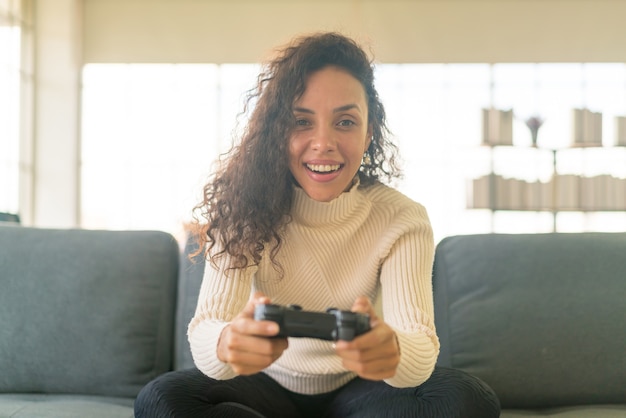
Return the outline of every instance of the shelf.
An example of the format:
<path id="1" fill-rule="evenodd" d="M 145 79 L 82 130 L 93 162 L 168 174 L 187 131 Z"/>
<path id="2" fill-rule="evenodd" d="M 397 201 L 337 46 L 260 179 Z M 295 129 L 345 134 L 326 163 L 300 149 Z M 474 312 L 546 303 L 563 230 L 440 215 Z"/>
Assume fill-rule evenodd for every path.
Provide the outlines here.
<path id="1" fill-rule="evenodd" d="M 511 172 L 512 167 L 506 165 L 507 158 L 511 159 L 511 154 L 501 155 L 490 152 L 490 171 L 481 177 L 473 178 L 468 186 L 468 200 L 466 205 L 468 209 L 480 209 L 493 211 L 524 212 L 540 212 L 553 214 L 556 220 L 556 215 L 561 212 L 578 213 L 594 213 L 598 212 L 613 213 L 626 212 L 626 180 L 619 170 L 613 171 L 606 168 L 606 172 L 618 173 L 616 177 L 610 174 L 598 174 L 580 167 L 579 174 L 560 174 L 557 169 L 562 165 L 562 161 L 558 161 L 560 153 L 569 150 L 593 149 L 610 151 L 617 149 L 626 149 L 625 145 L 606 146 L 593 144 L 577 144 L 570 147 L 557 149 L 528 146 L 481 144 L 491 149 L 502 148 L 518 150 L 521 155 L 531 149 L 552 153 L 550 160 L 540 160 L 532 155 L 524 155 L 532 162 L 527 164 L 536 168 L 539 163 L 543 168 L 543 174 L 533 181 L 523 180 L 515 176 L 506 177 L 499 173 L 503 171 Z M 526 167 L 517 165 L 517 174 L 521 177 Z M 500 168 L 496 169 L 496 160 Z M 622 161 L 618 154 L 618 160 L 612 161 Z M 588 175 L 580 174 L 584 172 Z"/>
<path id="2" fill-rule="evenodd" d="M 468 207 L 468 209 L 477 210 L 487 210 L 495 212 L 535 212 L 558 213 L 562 212 L 577 213 L 617 213 L 626 212 L 626 209 L 612 209 L 604 208 L 594 209 L 572 208 L 531 208 L 521 207 L 515 208 L 493 207 Z"/>

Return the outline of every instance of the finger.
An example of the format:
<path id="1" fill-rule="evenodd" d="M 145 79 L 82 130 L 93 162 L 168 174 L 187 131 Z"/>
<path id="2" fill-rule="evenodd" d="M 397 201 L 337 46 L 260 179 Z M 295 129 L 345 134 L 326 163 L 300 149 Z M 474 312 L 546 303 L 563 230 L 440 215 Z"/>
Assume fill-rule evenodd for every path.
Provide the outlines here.
<path id="1" fill-rule="evenodd" d="M 400 361 L 400 355 L 394 344 L 389 343 L 379 346 L 375 346 L 365 349 L 342 350 L 338 349 L 337 353 L 342 360 L 344 367 L 349 370 L 353 371 L 362 377 L 371 378 L 375 377 L 384 378 L 392 376 L 395 372 Z M 380 377 L 379 373 L 385 374 L 385 377 Z"/>
<path id="2" fill-rule="evenodd" d="M 272 355 L 268 354 L 262 354 L 251 352 L 234 350 L 229 352 L 228 364 L 230 365 L 237 374 L 252 374 L 260 371 L 266 368 L 274 362 L 281 354 Z"/>
<path id="3" fill-rule="evenodd" d="M 369 299 L 365 296 L 359 296 L 355 301 L 352 306 L 351 311 L 356 312 L 367 314 L 374 310 Z"/>
<path id="4" fill-rule="evenodd" d="M 372 328 L 377 324 L 378 320 L 374 307 L 368 297 L 364 296 L 359 296 L 355 301 L 351 309 L 353 312 L 357 312 L 369 315 L 370 317 L 370 325 Z"/>
<path id="5" fill-rule="evenodd" d="M 253 325 L 247 324 L 246 325 L 250 326 L 252 334 L 263 336 L 274 336 L 279 333 L 280 329 L 279 325 L 272 321 L 254 321 L 257 323 Z M 251 297 L 248 304 L 247 308 L 251 310 L 251 317 L 254 318 L 254 312 L 257 305 L 262 304 L 270 304 L 271 302 L 270 298 L 263 293 L 257 290 Z"/>
<path id="6" fill-rule="evenodd" d="M 275 339 L 261 338 L 243 334 L 234 333 L 229 335 L 228 341 L 226 343 L 227 347 L 221 360 L 227 362 L 237 374 L 250 374 L 255 373 L 267 367 L 280 357 L 288 345 L 287 339 Z"/>
<path id="7" fill-rule="evenodd" d="M 234 332 L 241 334 L 268 337 L 272 337 L 279 333 L 280 327 L 276 322 L 266 320 L 264 321 L 258 321 L 246 316 L 239 316 L 232 321 L 231 325 Z"/>
<path id="8" fill-rule="evenodd" d="M 365 362 L 374 361 L 378 359 L 395 358 L 395 357 L 399 358 L 399 353 L 393 342 L 387 342 L 387 343 L 360 349 L 361 348 L 346 348 L 336 347 L 337 354 L 343 359 L 358 362 Z"/>
<path id="9" fill-rule="evenodd" d="M 251 355 L 264 356 L 275 358 L 281 354 L 288 346 L 288 340 L 285 338 L 272 339 L 243 334 L 233 334 L 228 342 L 228 348 L 234 352 L 242 353 L 246 353 Z"/>
<path id="10" fill-rule="evenodd" d="M 244 316 L 252 318 L 254 315 L 255 306 L 258 304 L 266 304 L 270 303 L 270 299 L 263 293 L 258 291 L 251 295 L 247 303 L 242 312 Z"/>
<path id="11" fill-rule="evenodd" d="M 337 341 L 335 345 L 336 349 L 347 352 L 352 350 L 363 351 L 371 349 L 376 349 L 384 347 L 388 345 L 396 349 L 397 347 L 397 343 L 394 331 L 383 321 L 376 318 L 374 319 L 378 322 L 373 323 L 370 321 L 372 328 L 369 332 L 363 334 L 350 341 Z"/>

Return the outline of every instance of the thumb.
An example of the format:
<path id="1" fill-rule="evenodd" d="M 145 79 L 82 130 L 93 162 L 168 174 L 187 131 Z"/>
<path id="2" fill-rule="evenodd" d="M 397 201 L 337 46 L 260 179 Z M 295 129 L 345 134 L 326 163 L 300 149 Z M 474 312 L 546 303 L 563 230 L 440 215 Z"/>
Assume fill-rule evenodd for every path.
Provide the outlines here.
<path id="1" fill-rule="evenodd" d="M 364 296 L 359 296 L 355 301 L 350 311 L 357 312 L 367 314 L 370 316 L 370 322 L 373 323 L 378 319 L 375 312 L 374 308 L 368 297 Z"/>
<path id="2" fill-rule="evenodd" d="M 270 304 L 270 299 L 263 293 L 258 291 L 251 295 L 247 303 L 242 312 L 245 316 L 254 317 L 255 306 L 258 304 Z"/>

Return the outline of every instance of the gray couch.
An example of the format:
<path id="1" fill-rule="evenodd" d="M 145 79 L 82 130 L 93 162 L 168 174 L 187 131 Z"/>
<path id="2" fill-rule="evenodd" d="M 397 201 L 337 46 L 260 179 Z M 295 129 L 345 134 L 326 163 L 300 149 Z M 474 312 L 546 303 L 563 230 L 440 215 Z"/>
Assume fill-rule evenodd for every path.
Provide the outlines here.
<path id="1" fill-rule="evenodd" d="M 105 418 L 133 416 L 132 401 L 142 386 L 154 377 L 169 370 L 193 367 L 185 334 L 187 324 L 194 311 L 204 265 L 179 256 L 194 249 L 192 242 L 183 250 L 170 234 L 151 231 L 100 231 L 43 229 L 0 225 L 0 418 L 48 417 Z M 566 235 L 450 237 L 438 245 L 435 269 L 436 320 L 442 344 L 440 364 L 466 370 L 482 378 L 496 390 L 505 409 L 502 417 L 537 416 L 573 409 L 558 417 L 626 417 L 625 336 L 626 234 L 576 234 Z"/>
<path id="2" fill-rule="evenodd" d="M 440 365 L 464 370 L 482 379 L 494 389 L 501 401 L 503 417 L 535 417 L 584 418 L 626 417 L 626 234 L 585 233 L 581 234 L 483 235 L 450 237 L 441 241 L 437 247 L 434 271 L 435 319 L 441 342 Z"/>
<path id="3" fill-rule="evenodd" d="M 176 356 L 174 340 L 181 250 L 173 237 L 163 232 L 143 231 L 126 232 L 40 229 L 15 226 L 0 226 L 0 417 L 59 417 L 94 418 L 133 417 L 133 400 L 141 388 L 152 378 L 173 368 L 189 366 Z"/>

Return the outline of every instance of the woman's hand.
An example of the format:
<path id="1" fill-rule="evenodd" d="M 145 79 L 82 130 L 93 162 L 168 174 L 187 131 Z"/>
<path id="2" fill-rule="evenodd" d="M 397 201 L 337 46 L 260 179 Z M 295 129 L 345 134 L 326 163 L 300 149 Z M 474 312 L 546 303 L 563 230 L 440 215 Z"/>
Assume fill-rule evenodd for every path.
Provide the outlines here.
<path id="1" fill-rule="evenodd" d="M 276 335 L 279 331 L 279 326 L 274 321 L 254 321 L 254 310 L 256 304 L 265 304 L 270 303 L 270 299 L 258 291 L 250 299 L 241 313 L 236 316 L 230 324 L 223 329 L 218 343 L 217 354 L 219 360 L 229 364 L 238 375 L 248 375 L 256 373 L 264 369 L 277 360 L 288 346 L 287 338 L 268 338 Z"/>
<path id="2" fill-rule="evenodd" d="M 362 296 L 357 299 L 352 307 L 351 311 L 369 314 L 371 330 L 350 341 L 337 341 L 335 349 L 337 354 L 342 358 L 344 367 L 365 379 L 372 380 L 383 380 L 394 376 L 400 360 L 400 350 L 395 332 L 381 319 L 377 317 L 371 304 L 367 297 Z"/>

